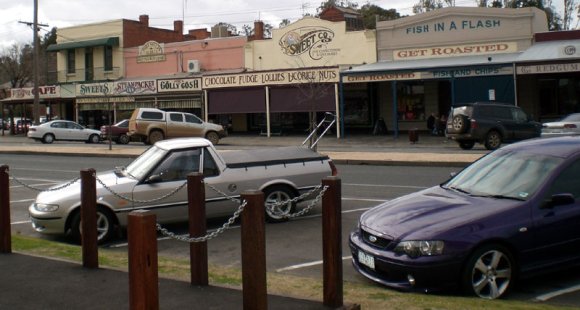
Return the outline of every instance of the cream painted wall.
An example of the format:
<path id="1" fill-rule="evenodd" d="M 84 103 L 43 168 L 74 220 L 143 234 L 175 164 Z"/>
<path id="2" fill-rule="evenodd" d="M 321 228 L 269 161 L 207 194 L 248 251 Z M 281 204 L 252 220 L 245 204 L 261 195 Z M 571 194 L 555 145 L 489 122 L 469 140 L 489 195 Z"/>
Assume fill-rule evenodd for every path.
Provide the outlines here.
<path id="1" fill-rule="evenodd" d="M 57 44 L 90 40 L 111 37 L 119 37 L 119 47 L 113 47 L 113 68 L 118 68 L 113 78 L 124 76 L 123 54 L 121 46 L 123 46 L 123 21 L 120 19 L 98 23 L 86 24 L 72 27 L 60 28 L 57 31 Z M 85 77 L 85 49 L 79 47 L 76 51 L 75 64 L 76 74 L 66 74 L 67 54 L 66 50 L 59 51 L 57 54 L 57 69 L 59 73 L 59 82 L 67 82 L 84 81 Z M 102 47 L 93 47 L 93 68 L 104 68 L 104 48 Z M 102 73 L 96 72 L 94 79 L 107 79 L 106 73 Z"/>
<path id="2" fill-rule="evenodd" d="M 378 60 L 394 60 L 393 51 L 401 49 L 423 48 L 447 46 L 456 46 L 474 43 L 488 43 L 513 42 L 517 44 L 517 50 L 522 51 L 531 46 L 534 33 L 548 31 L 546 16 L 544 12 L 536 8 L 507 9 L 503 8 L 479 8 L 451 7 L 390 21 L 377 22 Z"/>
<path id="3" fill-rule="evenodd" d="M 260 71 L 311 67 L 346 66 L 357 65 L 376 62 L 376 38 L 374 30 L 346 32 L 345 22 L 332 22 L 312 17 L 305 17 L 281 29 L 273 29 L 272 39 L 252 41 L 247 43 L 245 47 L 245 67 L 249 70 Z"/>

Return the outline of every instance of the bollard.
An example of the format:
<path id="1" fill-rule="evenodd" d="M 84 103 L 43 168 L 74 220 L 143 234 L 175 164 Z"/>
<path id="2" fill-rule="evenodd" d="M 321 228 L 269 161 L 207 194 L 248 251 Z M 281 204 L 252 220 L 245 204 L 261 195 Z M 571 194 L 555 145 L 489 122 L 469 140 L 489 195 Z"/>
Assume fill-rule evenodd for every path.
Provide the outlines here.
<path id="1" fill-rule="evenodd" d="M 129 301 L 131 310 L 140 310 L 145 309 L 152 310 L 159 309 L 158 268 L 156 218 L 155 214 L 148 211 L 139 210 L 129 213 L 128 218 L 128 245 L 129 251 L 128 255 L 129 259 Z"/>
<path id="2" fill-rule="evenodd" d="M 10 211 L 10 200 L 9 177 L 8 173 L 9 167 L 6 165 L 2 165 L 0 168 L 0 253 L 11 253 L 11 234 Z"/>
<path id="3" fill-rule="evenodd" d="M 98 244 L 97 235 L 96 186 L 95 169 L 82 169 L 80 174 L 81 180 L 81 235 L 82 257 L 83 267 L 88 268 L 98 268 Z"/>
<path id="4" fill-rule="evenodd" d="M 266 262 L 265 245 L 265 223 L 264 194 L 260 191 L 244 191 L 241 196 L 242 201 L 248 201 L 241 215 L 242 259 L 243 309 L 262 310 L 267 310 Z"/>
<path id="5" fill-rule="evenodd" d="M 189 229 L 190 237 L 201 237 L 207 234 L 205 202 L 205 190 L 203 182 L 203 174 L 199 173 L 190 173 L 187 177 L 189 220 Z M 209 282 L 208 279 L 208 262 L 207 241 L 203 242 L 190 242 L 190 261 L 191 283 L 193 285 L 207 286 Z"/>
<path id="6" fill-rule="evenodd" d="M 341 207 L 341 180 L 337 177 L 327 177 L 322 180 L 322 186 L 329 186 L 322 199 L 322 208 L 323 266 L 323 305 L 326 306 L 336 308 L 343 306 L 343 281 L 342 258 Z"/>

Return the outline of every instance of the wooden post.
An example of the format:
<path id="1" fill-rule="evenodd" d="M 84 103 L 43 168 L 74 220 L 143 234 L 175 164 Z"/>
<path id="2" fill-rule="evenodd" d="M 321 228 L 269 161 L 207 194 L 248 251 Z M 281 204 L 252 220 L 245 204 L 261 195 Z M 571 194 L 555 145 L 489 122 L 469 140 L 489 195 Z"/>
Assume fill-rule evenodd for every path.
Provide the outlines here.
<path id="1" fill-rule="evenodd" d="M 343 306 L 343 281 L 342 258 L 341 208 L 341 180 L 337 177 L 327 177 L 322 180 L 322 186 L 329 186 L 322 199 L 323 259 L 323 305 L 335 308 Z"/>
<path id="2" fill-rule="evenodd" d="M 190 237 L 201 237 L 207 234 L 205 202 L 205 190 L 203 182 L 203 174 L 199 173 L 192 173 L 187 176 L 189 219 L 189 229 Z M 208 286 L 208 264 L 207 241 L 203 242 L 194 242 L 190 243 L 190 259 L 191 285 Z"/>
<path id="3" fill-rule="evenodd" d="M 241 215 L 242 276 L 243 292 L 243 309 L 262 310 L 267 310 L 266 262 L 265 245 L 265 221 L 264 194 L 260 191 L 244 191 L 241 196 L 242 201 L 247 201 L 245 208 Z"/>
<path id="4" fill-rule="evenodd" d="M 2 165 L 0 168 L 0 253 L 11 253 L 11 234 L 10 211 L 10 198 L 9 177 L 8 173 L 9 167 L 6 165 Z"/>
<path id="5" fill-rule="evenodd" d="M 81 180 L 81 235 L 82 255 L 83 267 L 88 268 L 98 268 L 98 255 L 97 226 L 96 189 L 96 182 L 95 169 L 82 169 L 80 174 Z"/>
<path id="6" fill-rule="evenodd" d="M 129 301 L 131 310 L 140 310 L 145 309 L 152 310 L 159 309 L 158 268 L 157 246 L 156 217 L 152 212 L 140 210 L 131 212 L 128 216 L 129 278 Z"/>

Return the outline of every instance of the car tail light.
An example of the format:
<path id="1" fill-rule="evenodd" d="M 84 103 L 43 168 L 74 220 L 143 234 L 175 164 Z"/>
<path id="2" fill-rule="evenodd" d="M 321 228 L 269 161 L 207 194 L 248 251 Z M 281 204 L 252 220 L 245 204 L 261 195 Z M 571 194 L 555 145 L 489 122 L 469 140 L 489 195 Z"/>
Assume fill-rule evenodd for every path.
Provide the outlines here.
<path id="1" fill-rule="evenodd" d="M 478 127 L 476 120 L 472 119 L 470 122 L 470 128 L 473 129 L 477 129 Z"/>
<path id="2" fill-rule="evenodd" d="M 337 168 L 336 167 L 332 161 L 333 160 L 329 160 L 328 162 L 330 166 L 331 170 L 331 175 L 333 176 L 337 176 L 338 174 Z"/>
<path id="3" fill-rule="evenodd" d="M 578 127 L 574 124 L 566 124 L 565 123 L 564 128 L 576 128 Z"/>

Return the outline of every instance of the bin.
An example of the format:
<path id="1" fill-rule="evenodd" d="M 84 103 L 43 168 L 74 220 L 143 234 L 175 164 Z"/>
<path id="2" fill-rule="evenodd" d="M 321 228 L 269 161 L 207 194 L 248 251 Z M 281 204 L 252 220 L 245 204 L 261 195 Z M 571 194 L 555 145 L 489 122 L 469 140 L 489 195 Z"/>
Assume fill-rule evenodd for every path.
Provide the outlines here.
<path id="1" fill-rule="evenodd" d="M 414 129 L 410 129 L 408 133 L 409 135 L 409 139 L 410 143 L 417 143 L 419 139 L 418 130 L 417 128 L 412 128 Z"/>

